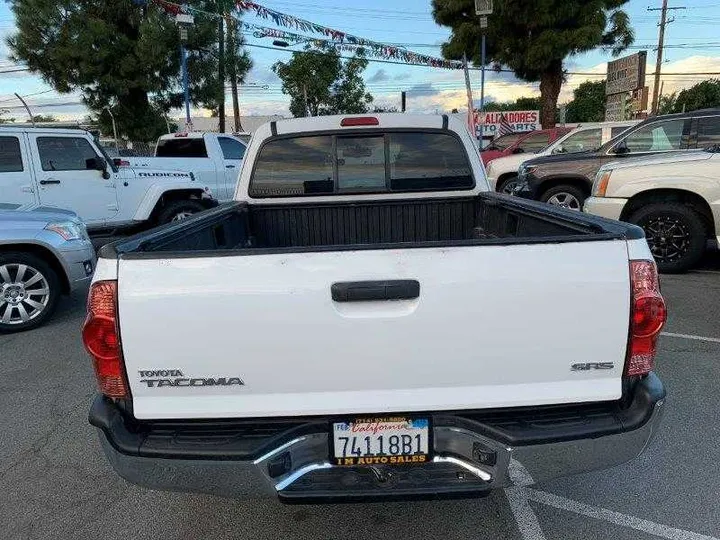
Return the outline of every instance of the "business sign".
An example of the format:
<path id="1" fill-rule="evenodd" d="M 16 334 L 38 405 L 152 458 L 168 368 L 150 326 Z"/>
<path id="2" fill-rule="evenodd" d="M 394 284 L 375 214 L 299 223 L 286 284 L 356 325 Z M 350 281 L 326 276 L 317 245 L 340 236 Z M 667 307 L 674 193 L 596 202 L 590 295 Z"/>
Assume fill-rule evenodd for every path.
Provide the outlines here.
<path id="1" fill-rule="evenodd" d="M 504 116 L 505 120 L 510 126 L 513 132 L 528 132 L 540 129 L 539 113 L 538 109 L 533 111 L 521 111 L 487 112 L 481 113 L 475 110 L 475 123 L 477 132 L 477 136 L 488 137 L 493 137 L 498 134 L 501 121 L 501 115 Z"/>
<path id="2" fill-rule="evenodd" d="M 608 63 L 606 79 L 606 95 L 611 95 L 636 90 L 645 86 L 645 77 L 647 53 L 645 50 L 634 54 Z"/>
<path id="3" fill-rule="evenodd" d="M 648 105 L 648 87 L 644 87 L 637 90 L 609 95 L 606 99 L 606 104 L 605 121 L 621 121 L 636 118 L 638 114 L 647 109 Z"/>
<path id="4" fill-rule="evenodd" d="M 606 81 L 606 106 L 605 121 L 619 121 L 633 118 L 647 108 L 647 88 L 645 82 L 647 52 L 642 51 L 608 63 Z"/>

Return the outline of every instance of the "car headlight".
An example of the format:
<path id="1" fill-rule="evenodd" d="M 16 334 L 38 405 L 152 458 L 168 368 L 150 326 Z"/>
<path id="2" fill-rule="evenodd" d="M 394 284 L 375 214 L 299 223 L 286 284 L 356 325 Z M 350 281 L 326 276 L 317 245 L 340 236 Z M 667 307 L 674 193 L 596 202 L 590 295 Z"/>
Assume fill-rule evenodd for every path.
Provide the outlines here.
<path id="1" fill-rule="evenodd" d="M 89 240 L 86 228 L 84 224 L 68 221 L 70 222 L 61 222 L 51 223 L 46 226 L 45 229 L 56 233 L 63 237 L 63 239 L 67 241 L 74 240 Z"/>
<path id="2" fill-rule="evenodd" d="M 612 172 L 610 169 L 605 171 L 601 170 L 597 174 L 593 183 L 592 190 L 592 196 L 597 197 L 605 197 L 607 189 Z"/>
<path id="3" fill-rule="evenodd" d="M 523 165 L 519 168 L 518 175 L 520 178 L 528 176 L 526 175 L 532 174 L 537 170 L 537 166 L 527 165 Z"/>

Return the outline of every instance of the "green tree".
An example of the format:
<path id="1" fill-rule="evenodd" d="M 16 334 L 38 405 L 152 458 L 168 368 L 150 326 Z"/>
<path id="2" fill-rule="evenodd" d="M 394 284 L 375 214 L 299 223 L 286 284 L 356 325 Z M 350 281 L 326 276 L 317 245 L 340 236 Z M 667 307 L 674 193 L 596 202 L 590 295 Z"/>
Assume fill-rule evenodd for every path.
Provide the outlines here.
<path id="1" fill-rule="evenodd" d="M 147 141 L 166 131 L 165 117 L 170 108 L 179 106 L 182 102 L 179 49 L 180 43 L 179 33 L 173 18 L 155 4 L 121 0 L 8 0 L 16 18 L 18 32 L 7 40 L 13 60 L 23 62 L 61 93 L 79 91 L 105 132 L 111 132 L 109 114 L 104 110 L 110 107 L 115 117 L 119 133 L 134 140 Z M 217 25 L 215 19 L 205 16 L 195 15 L 195 24 L 190 28 L 187 46 L 189 52 L 190 92 L 193 104 L 212 109 L 217 106 Z M 198 8 L 211 9 L 214 1 L 190 0 Z"/>
<path id="2" fill-rule="evenodd" d="M 521 97 L 514 101 L 504 102 L 487 102 L 485 105 L 485 110 L 489 112 L 520 111 L 525 110 L 538 110 L 540 107 L 540 98 L 534 97 Z"/>
<path id="3" fill-rule="evenodd" d="M 289 62 L 276 62 L 272 68 L 282 81 L 282 91 L 291 97 L 290 110 L 295 117 L 306 116 L 306 110 L 313 116 L 335 114 L 349 114 L 366 112 L 373 99 L 371 95 L 366 91 L 362 74 L 368 63 L 360 50 L 358 55 L 349 60 L 342 62 L 337 52 L 332 48 L 313 49 L 308 45 L 304 51 L 294 53 Z"/>
<path id="4" fill-rule="evenodd" d="M 585 81 L 578 86 L 573 92 L 573 100 L 567 105 L 566 112 L 566 122 L 576 123 L 577 122 L 599 122 L 603 121 L 605 117 L 606 99 L 605 91 L 606 85 L 605 81 Z"/>
<path id="5" fill-rule="evenodd" d="M 677 100 L 677 92 L 673 92 L 672 94 L 661 95 L 659 99 L 658 108 L 658 114 L 662 115 L 667 114 L 673 113 L 674 111 L 675 104 Z"/>
<path id="6" fill-rule="evenodd" d="M 230 86 L 233 104 L 234 122 L 234 129 L 237 133 L 243 131 L 240 121 L 240 112 L 238 86 L 244 83 L 246 76 L 253 64 L 247 51 L 243 48 L 244 40 L 241 26 L 235 18 L 227 17 L 228 24 L 227 28 L 226 51 L 225 59 L 227 67 L 227 79 Z"/>
<path id="7" fill-rule="evenodd" d="M 47 123 L 56 122 L 57 120 L 58 119 L 51 115 L 33 115 L 33 120 L 38 123 Z"/>
<path id="8" fill-rule="evenodd" d="M 551 127 L 554 123 L 557 100 L 564 78 L 563 60 L 568 56 L 588 51 L 600 46 L 610 47 L 614 55 L 618 54 L 633 42 L 634 37 L 627 13 L 620 9 L 629 0 L 495 0 L 493 14 L 488 17 L 486 62 L 507 66 L 523 81 L 540 82 L 541 104 L 541 122 L 544 127 Z M 432 0 L 434 18 L 437 23 L 451 28 L 452 33 L 449 41 L 443 44 L 442 51 L 446 58 L 461 59 L 465 53 L 472 58 L 475 65 L 479 65 L 481 34 L 479 19 L 474 10 L 474 0 Z"/>
<path id="9" fill-rule="evenodd" d="M 9 118 L 3 116 L 9 112 L 7 109 L 0 109 L 0 124 L 9 123 L 15 122 L 15 118 Z"/>
<path id="10" fill-rule="evenodd" d="M 720 79 L 710 79 L 701 82 L 687 89 L 680 91 L 672 107 L 673 112 L 687 112 L 702 109 L 716 107 L 720 106 Z"/>

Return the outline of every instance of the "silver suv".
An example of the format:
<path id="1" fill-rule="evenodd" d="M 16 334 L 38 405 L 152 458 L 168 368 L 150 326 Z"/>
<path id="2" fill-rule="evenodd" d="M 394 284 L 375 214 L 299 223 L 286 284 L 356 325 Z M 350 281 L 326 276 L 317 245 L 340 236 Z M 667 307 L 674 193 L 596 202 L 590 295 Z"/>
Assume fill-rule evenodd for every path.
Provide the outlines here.
<path id="1" fill-rule="evenodd" d="M 0 203 L 0 333 L 28 330 L 44 323 L 53 312 L 61 295 L 66 294 L 89 281 L 94 271 L 96 259 L 95 252 L 83 223 L 73 212 L 52 208 L 37 208 L 30 210 L 15 210 L 12 205 Z"/>

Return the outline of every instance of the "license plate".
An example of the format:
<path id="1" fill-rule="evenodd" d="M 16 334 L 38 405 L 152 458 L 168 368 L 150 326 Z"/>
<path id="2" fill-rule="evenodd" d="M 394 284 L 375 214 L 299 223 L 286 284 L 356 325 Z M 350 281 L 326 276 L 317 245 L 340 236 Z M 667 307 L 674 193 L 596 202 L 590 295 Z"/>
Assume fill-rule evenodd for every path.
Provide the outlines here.
<path id="1" fill-rule="evenodd" d="M 332 458 L 335 464 L 345 466 L 391 464 L 417 464 L 429 461 L 430 451 L 430 421 L 426 418 L 388 417 L 378 418 L 359 418 L 352 421 L 333 423 L 333 431 Z"/>

